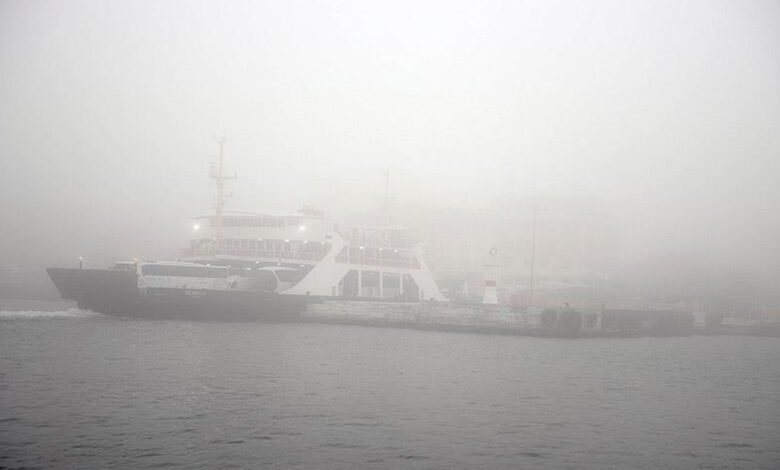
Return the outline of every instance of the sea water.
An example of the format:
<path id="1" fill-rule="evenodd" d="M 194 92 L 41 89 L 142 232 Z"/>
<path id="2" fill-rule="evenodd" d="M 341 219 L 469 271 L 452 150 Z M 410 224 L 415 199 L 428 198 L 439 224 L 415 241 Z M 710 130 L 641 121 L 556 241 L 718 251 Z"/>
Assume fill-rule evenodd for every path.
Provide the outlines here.
<path id="1" fill-rule="evenodd" d="M 207 323 L 121 319 L 73 309 L 0 311 L 0 468 L 284 468 L 329 469 L 454 468 L 615 469 L 641 468 L 780 469 L 780 339 L 735 336 L 566 340 L 313 324 Z"/>

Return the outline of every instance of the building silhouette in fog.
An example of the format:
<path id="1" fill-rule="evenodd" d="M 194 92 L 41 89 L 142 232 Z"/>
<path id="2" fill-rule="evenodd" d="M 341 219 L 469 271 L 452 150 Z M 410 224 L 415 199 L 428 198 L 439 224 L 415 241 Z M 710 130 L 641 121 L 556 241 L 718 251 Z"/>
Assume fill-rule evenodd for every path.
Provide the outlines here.
<path id="1" fill-rule="evenodd" d="M 538 201 L 502 198 L 484 210 L 453 209 L 437 211 L 427 217 L 420 217 L 418 222 L 424 233 L 429 245 L 428 259 L 443 288 L 456 297 L 476 299 L 480 297 L 486 262 L 496 266 L 499 296 L 502 302 L 528 304 L 533 266 L 535 305 L 557 304 L 570 297 L 595 297 L 617 267 L 619 242 L 617 224 L 614 217 L 598 206 L 577 201 L 551 199 Z M 536 205 L 538 209 L 535 224 L 533 211 Z M 491 248 L 495 248 L 493 256 L 488 254 Z"/>

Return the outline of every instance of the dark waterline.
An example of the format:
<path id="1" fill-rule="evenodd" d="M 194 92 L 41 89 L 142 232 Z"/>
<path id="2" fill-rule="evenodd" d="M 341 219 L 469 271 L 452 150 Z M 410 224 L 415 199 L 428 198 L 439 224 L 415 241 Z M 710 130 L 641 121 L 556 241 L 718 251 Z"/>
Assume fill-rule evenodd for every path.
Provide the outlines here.
<path id="1" fill-rule="evenodd" d="M 774 338 L 708 337 L 563 340 L 321 325 L 214 324 L 125 320 L 71 310 L 44 312 L 0 312 L 0 468 L 255 468 L 259 467 L 312 468 L 779 468 L 780 462 L 780 341 Z"/>

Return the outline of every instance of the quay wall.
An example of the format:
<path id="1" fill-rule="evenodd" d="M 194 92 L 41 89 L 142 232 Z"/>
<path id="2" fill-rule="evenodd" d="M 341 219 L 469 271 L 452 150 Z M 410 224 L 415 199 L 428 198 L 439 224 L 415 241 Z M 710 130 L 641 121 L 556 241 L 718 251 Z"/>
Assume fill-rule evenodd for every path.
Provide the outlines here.
<path id="1" fill-rule="evenodd" d="M 400 303 L 392 302 L 328 300 L 323 302 L 309 304 L 301 316 L 302 321 L 405 328 L 431 330 L 533 335 L 536 328 L 529 321 L 528 317 L 512 312 L 508 307 L 499 305 L 479 306 L 441 302 Z"/>
<path id="2" fill-rule="evenodd" d="M 668 312 L 639 312 L 617 311 L 595 312 L 583 314 L 571 309 L 546 310 L 537 312 L 518 312 L 505 305 L 480 305 L 445 302 L 428 302 L 412 303 L 353 300 L 324 300 L 308 304 L 301 316 L 302 321 L 435 330 L 535 336 L 571 337 L 616 337 L 654 335 L 687 335 L 693 332 L 693 317 L 690 313 Z"/>

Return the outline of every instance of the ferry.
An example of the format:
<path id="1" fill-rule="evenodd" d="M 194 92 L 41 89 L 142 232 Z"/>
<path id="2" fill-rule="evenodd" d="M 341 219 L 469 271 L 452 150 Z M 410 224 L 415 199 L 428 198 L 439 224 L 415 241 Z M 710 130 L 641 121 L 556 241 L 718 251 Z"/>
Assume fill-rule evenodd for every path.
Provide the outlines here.
<path id="1" fill-rule="evenodd" d="M 216 210 L 214 215 L 195 218 L 192 223 L 192 237 L 181 258 L 176 261 L 120 262 L 110 269 L 48 268 L 48 273 L 63 298 L 77 301 L 80 307 L 110 314 L 134 316 L 211 319 L 293 319 L 298 317 L 308 303 L 320 301 L 324 298 L 379 300 L 399 302 L 445 301 L 423 257 L 424 246 L 419 232 L 401 227 L 366 227 L 341 224 L 325 216 L 323 211 L 307 206 L 295 212 L 269 213 L 227 212 L 225 208 L 227 182 L 235 177 L 224 173 L 224 138 L 219 138 L 219 160 L 211 166 L 210 176 L 216 183 Z"/>
<path id="2" fill-rule="evenodd" d="M 224 319 L 296 319 L 307 303 L 321 302 L 325 299 L 387 301 L 398 302 L 445 301 L 423 256 L 424 248 L 419 232 L 401 227 L 365 227 L 341 225 L 325 217 L 323 212 L 307 207 L 296 212 L 271 214 L 251 213 L 224 213 L 218 216 L 199 217 L 193 220 L 191 241 L 178 261 L 120 261 L 110 269 L 50 268 L 47 272 L 63 297 L 78 302 L 79 307 L 109 314 L 159 318 Z"/>

